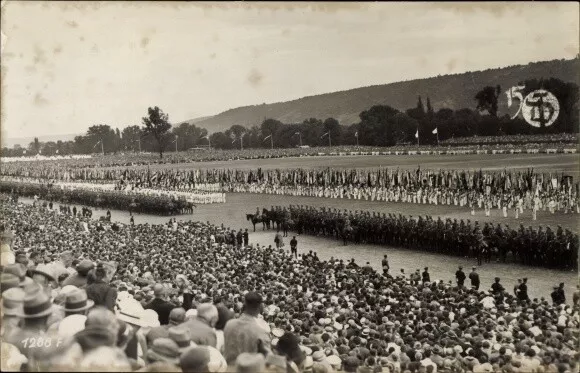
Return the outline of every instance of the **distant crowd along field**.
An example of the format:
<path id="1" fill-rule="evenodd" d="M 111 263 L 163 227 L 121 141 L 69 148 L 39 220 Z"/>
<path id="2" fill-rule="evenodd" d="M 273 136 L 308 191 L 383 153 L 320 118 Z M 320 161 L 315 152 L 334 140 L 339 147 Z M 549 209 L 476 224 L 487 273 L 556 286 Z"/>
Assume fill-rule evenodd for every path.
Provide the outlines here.
<path id="1" fill-rule="evenodd" d="M 57 160 L 69 167 L 103 167 L 175 163 L 224 161 L 244 159 L 255 159 L 312 156 L 332 155 L 336 156 L 353 155 L 405 155 L 430 154 L 437 155 L 460 154 L 498 154 L 577 153 L 578 134 L 549 134 L 542 135 L 491 136 L 449 139 L 441 142 L 440 146 L 427 145 L 423 146 L 413 145 L 401 145 L 390 147 L 351 146 L 284 148 L 265 149 L 261 148 L 223 150 L 219 149 L 200 149 L 183 152 L 166 152 L 161 159 L 157 153 L 125 153 L 82 155 L 66 155 L 46 157 L 41 155 L 26 157 L 3 157 L 1 162 L 46 161 L 53 162 Z"/>

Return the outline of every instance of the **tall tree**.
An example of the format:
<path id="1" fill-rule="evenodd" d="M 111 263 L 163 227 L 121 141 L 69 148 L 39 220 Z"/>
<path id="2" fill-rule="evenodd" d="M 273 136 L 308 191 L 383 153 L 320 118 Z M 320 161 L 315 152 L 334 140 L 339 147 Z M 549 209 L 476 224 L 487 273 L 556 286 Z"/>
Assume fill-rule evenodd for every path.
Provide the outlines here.
<path id="1" fill-rule="evenodd" d="M 490 115 L 497 117 L 498 106 L 498 102 L 501 92 L 501 88 L 498 84 L 495 88 L 491 86 L 487 86 L 477 93 L 475 97 L 477 104 L 476 108 L 481 112 L 486 112 Z"/>
<path id="2" fill-rule="evenodd" d="M 434 113 L 434 111 L 430 101 L 430 99 L 431 98 L 427 97 L 427 105 L 426 103 L 427 109 L 427 116 L 430 120 L 433 117 Z"/>
<path id="3" fill-rule="evenodd" d="M 423 113 L 425 113 L 425 111 L 422 100 L 421 96 L 418 96 L 418 100 L 416 109 L 422 112 Z"/>
<path id="4" fill-rule="evenodd" d="M 327 118 L 323 123 L 324 133 L 328 132 L 331 137 L 331 143 L 334 145 L 340 145 L 342 130 L 342 128 L 339 123 L 335 118 Z"/>
<path id="5" fill-rule="evenodd" d="M 171 125 L 168 120 L 168 115 L 162 111 L 159 107 L 155 106 L 154 108 L 148 107 L 148 117 L 143 117 L 142 121 L 144 125 L 143 130 L 145 133 L 151 135 L 155 139 L 160 157 L 161 158 L 163 157 L 163 153 L 168 143 L 168 133 L 171 128 Z"/>
<path id="6" fill-rule="evenodd" d="M 143 139 L 144 133 L 140 127 L 136 125 L 131 125 L 133 126 L 128 126 L 123 129 L 122 134 L 122 145 L 123 149 L 136 151 L 140 150 L 144 145 L 140 143 Z"/>

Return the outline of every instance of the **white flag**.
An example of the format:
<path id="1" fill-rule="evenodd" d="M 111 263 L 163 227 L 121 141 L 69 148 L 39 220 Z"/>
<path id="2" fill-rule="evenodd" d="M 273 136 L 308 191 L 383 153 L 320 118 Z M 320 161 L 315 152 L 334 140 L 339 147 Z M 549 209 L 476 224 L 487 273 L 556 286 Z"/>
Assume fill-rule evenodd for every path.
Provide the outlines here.
<path id="1" fill-rule="evenodd" d="M 415 135 L 416 138 L 419 138 L 419 134 L 418 129 Z"/>
<path id="2" fill-rule="evenodd" d="M 358 138 L 358 131 L 356 131 L 354 136 Z"/>
<path id="3" fill-rule="evenodd" d="M 270 135 L 266 137 L 262 140 L 264 141 L 271 137 L 273 135 Z"/>
<path id="4" fill-rule="evenodd" d="M 320 138 L 322 138 L 327 135 L 329 135 L 329 132 L 327 132 L 323 134 Z"/>
<path id="5" fill-rule="evenodd" d="M 436 127 L 432 132 L 433 134 L 437 134 L 438 133 L 438 129 Z"/>

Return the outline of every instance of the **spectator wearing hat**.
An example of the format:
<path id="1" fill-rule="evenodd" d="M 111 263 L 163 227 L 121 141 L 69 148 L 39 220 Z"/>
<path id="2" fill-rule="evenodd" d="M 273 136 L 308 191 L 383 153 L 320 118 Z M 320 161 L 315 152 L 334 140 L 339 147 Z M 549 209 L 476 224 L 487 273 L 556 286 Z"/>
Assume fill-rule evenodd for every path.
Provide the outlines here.
<path id="1" fill-rule="evenodd" d="M 302 350 L 299 345 L 300 341 L 299 337 L 292 333 L 286 332 L 283 336 L 279 338 L 278 342 L 275 347 L 275 351 L 280 355 L 285 357 L 287 362 L 288 367 L 288 371 L 292 371 L 299 372 L 302 370 L 306 355 Z"/>
<path id="2" fill-rule="evenodd" d="M 76 288 L 66 295 L 65 305 L 63 309 L 66 317 L 72 315 L 87 315 L 88 311 L 95 305 L 94 301 L 89 299 L 85 290 Z"/>
<path id="3" fill-rule="evenodd" d="M 328 360 L 326 355 L 323 351 L 320 350 L 313 352 L 312 356 L 313 362 L 313 371 L 315 365 L 320 365 L 322 366 L 324 371 L 328 373 L 332 373 L 334 370 L 332 366 Z"/>
<path id="4" fill-rule="evenodd" d="M 77 287 L 81 289 L 87 287 L 87 276 L 90 271 L 95 267 L 92 261 L 84 259 L 76 267 L 76 273 L 74 273 L 63 281 L 62 286 L 72 285 Z"/>
<path id="5" fill-rule="evenodd" d="M 191 339 L 195 344 L 202 346 L 211 346 L 215 348 L 217 345 L 217 337 L 214 328 L 218 320 L 219 316 L 217 307 L 209 303 L 203 303 L 197 306 L 197 314 L 195 318 L 189 320 L 182 325 L 189 330 Z"/>
<path id="6" fill-rule="evenodd" d="M 37 347 L 38 338 L 45 339 L 51 339 L 51 343 L 57 343 L 58 337 L 51 335 L 45 333 L 48 327 L 48 320 L 53 311 L 53 305 L 48 295 L 42 289 L 40 285 L 37 284 L 26 287 L 23 302 L 22 312 L 18 315 L 23 321 L 22 327 L 17 329 L 5 337 L 5 341 L 14 345 L 28 358 L 31 351 Z"/>
<path id="7" fill-rule="evenodd" d="M 476 271 L 476 267 L 472 267 L 472 271 L 469 275 L 469 280 L 470 278 L 472 288 L 476 290 L 479 290 L 480 283 L 480 279 L 479 275 Z"/>
<path id="8" fill-rule="evenodd" d="M 461 288 L 464 286 L 464 282 L 466 278 L 466 277 L 465 273 L 463 271 L 463 267 L 459 265 L 458 269 L 455 274 L 457 285 L 460 289 Z"/>
<path id="9" fill-rule="evenodd" d="M 235 361 L 235 373 L 247 373 L 264 372 L 266 367 L 266 361 L 263 355 L 258 353 L 252 353 L 244 352 L 237 357 Z"/>
<path id="10" fill-rule="evenodd" d="M 119 323 L 114 313 L 102 306 L 98 306 L 93 308 L 88 312 L 85 324 L 85 329 L 75 335 L 75 339 L 81 346 L 85 354 L 99 347 L 105 346 L 110 347 L 115 347 L 117 342 Z"/>
<path id="11" fill-rule="evenodd" d="M 527 278 L 523 278 L 521 283 L 518 288 L 518 297 L 520 301 L 524 301 L 529 302 L 530 300 L 528 295 Z"/>
<path id="12" fill-rule="evenodd" d="M 345 372 L 356 373 L 361 364 L 360 360 L 355 356 L 348 356 L 343 362 L 343 368 Z"/>
<path id="13" fill-rule="evenodd" d="M 189 330 L 183 327 L 172 327 L 168 329 L 169 338 L 173 340 L 178 346 L 181 353 L 188 349 L 197 345 L 193 342 L 192 343 Z"/>
<path id="14" fill-rule="evenodd" d="M 12 263 L 14 264 L 7 265 L 3 267 L 2 272 L 4 274 L 10 274 L 17 277 L 19 281 L 18 285 L 22 288 L 32 283 L 33 281 L 31 277 L 27 277 L 27 268 L 23 264 L 19 263 Z"/>
<path id="15" fill-rule="evenodd" d="M 107 270 L 105 267 L 104 263 L 100 262 L 94 270 L 95 281 L 86 287 L 86 291 L 88 298 L 92 300 L 96 306 L 103 306 L 113 312 L 117 299 L 117 290 L 109 285 L 109 280 L 110 281 Z"/>
<path id="16" fill-rule="evenodd" d="M 20 319 L 23 309 L 22 309 L 25 296 L 25 291 L 17 286 L 2 292 L 2 307 L 0 310 L 2 313 L 2 322 L 0 325 L 0 335 L 3 339 L 14 331 L 18 329 Z"/>
<path id="17" fill-rule="evenodd" d="M 0 276 L 0 290 L 2 293 L 5 291 L 15 287 L 20 287 L 20 283 L 21 283 L 20 279 L 15 275 L 10 273 L 1 273 Z"/>
<path id="18" fill-rule="evenodd" d="M 243 313 L 239 318 L 228 321 L 225 326 L 224 331 L 224 356 L 229 365 L 233 365 L 240 354 L 244 352 L 252 353 L 256 353 L 260 350 L 267 349 L 270 345 L 270 337 L 268 332 L 259 326 L 258 319 L 263 307 L 262 298 L 258 293 L 250 292 L 245 295 Z"/>
<path id="19" fill-rule="evenodd" d="M 422 281 L 423 283 L 430 282 L 430 275 L 428 271 L 428 267 L 426 267 L 425 266 L 424 271 L 422 274 Z"/>
<path id="20" fill-rule="evenodd" d="M 155 284 L 153 288 L 154 294 L 154 299 L 143 308 L 150 309 L 155 311 L 159 316 L 159 321 L 161 325 L 169 325 L 169 315 L 172 310 L 178 307 L 172 303 L 168 302 L 168 293 L 166 288 L 161 284 Z"/>
<path id="21" fill-rule="evenodd" d="M 70 286 L 72 290 L 69 290 L 64 294 L 65 300 L 62 306 L 63 318 L 62 320 L 55 322 L 50 325 L 49 330 L 53 330 L 58 331 L 68 324 L 78 322 L 78 320 L 83 319 L 83 327 L 86 316 L 90 308 L 94 307 L 94 302 L 88 299 L 87 295 L 85 290 Z M 82 316 L 85 318 L 72 317 L 70 316 Z M 59 296 L 65 291 L 64 287 Z M 70 321 L 75 320 L 77 321 Z"/>
<path id="22" fill-rule="evenodd" d="M 153 343 L 150 349 L 148 349 L 146 356 L 147 363 L 151 363 L 160 362 L 168 363 L 175 366 L 179 366 L 179 359 L 181 354 L 178 345 L 172 339 L 168 338 L 157 338 Z"/>
<path id="23" fill-rule="evenodd" d="M 57 279 L 62 275 L 69 276 L 74 274 L 75 270 L 71 266 L 73 259 L 72 252 L 67 250 L 68 251 L 61 252 L 57 260 L 51 263 L 52 274 L 53 273 Z"/>
<path id="24" fill-rule="evenodd" d="M 189 372 L 197 372 L 201 373 L 210 372 L 225 372 L 228 370 L 228 366 L 223 356 L 215 348 L 208 346 L 198 346 L 189 348 L 182 353 L 179 361 L 179 365 L 184 373 Z"/>

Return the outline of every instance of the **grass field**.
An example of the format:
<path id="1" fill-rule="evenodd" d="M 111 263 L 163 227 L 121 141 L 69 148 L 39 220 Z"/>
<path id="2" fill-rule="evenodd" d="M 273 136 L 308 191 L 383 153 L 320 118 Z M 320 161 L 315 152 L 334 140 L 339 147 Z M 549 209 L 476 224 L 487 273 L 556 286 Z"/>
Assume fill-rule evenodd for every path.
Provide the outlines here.
<path id="1" fill-rule="evenodd" d="M 149 167 L 154 170 L 161 169 L 196 169 L 219 168 L 244 169 L 300 168 L 308 169 L 329 167 L 353 169 L 374 168 L 384 167 L 415 168 L 419 166 L 426 169 L 451 169 L 496 170 L 500 171 L 505 168 L 523 171 L 533 167 L 536 171 L 567 173 L 577 178 L 580 174 L 579 165 L 579 154 L 522 154 L 516 155 L 506 154 L 488 155 L 434 155 L 346 156 L 325 156 L 246 160 L 183 163 L 179 164 L 154 164 Z M 146 169 L 148 166 L 132 166 L 131 168 Z"/>

